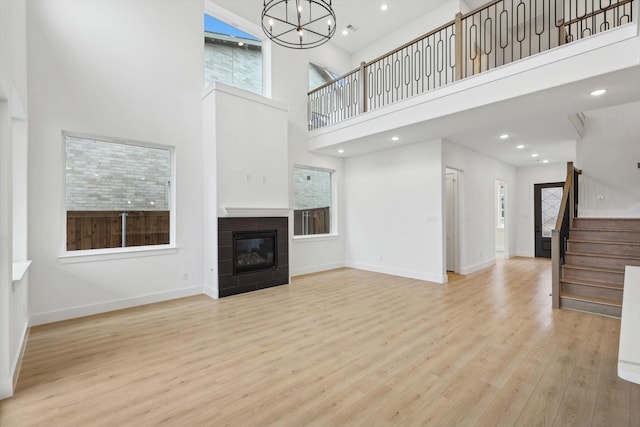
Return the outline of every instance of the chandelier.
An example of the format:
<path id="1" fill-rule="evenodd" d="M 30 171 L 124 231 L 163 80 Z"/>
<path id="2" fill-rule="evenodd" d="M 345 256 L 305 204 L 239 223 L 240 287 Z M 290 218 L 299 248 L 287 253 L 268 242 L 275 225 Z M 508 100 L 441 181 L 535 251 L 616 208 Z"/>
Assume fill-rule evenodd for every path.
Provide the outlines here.
<path id="1" fill-rule="evenodd" d="M 275 43 L 285 47 L 297 49 L 306 49 L 319 46 L 329 41 L 336 31 L 335 14 L 332 8 L 331 0 L 263 0 L 264 8 L 262 14 L 262 28 L 266 35 Z"/>

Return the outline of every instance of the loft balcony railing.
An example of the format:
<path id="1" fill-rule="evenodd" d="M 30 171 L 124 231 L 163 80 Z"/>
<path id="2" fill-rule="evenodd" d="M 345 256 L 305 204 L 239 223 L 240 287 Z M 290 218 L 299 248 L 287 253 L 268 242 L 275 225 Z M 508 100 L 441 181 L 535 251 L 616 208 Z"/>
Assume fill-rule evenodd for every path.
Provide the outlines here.
<path id="1" fill-rule="evenodd" d="M 466 14 L 457 14 L 454 20 L 370 62 L 363 62 L 360 67 L 308 93 L 308 117 L 310 130 L 325 127 L 380 108 L 550 49 L 629 23 L 633 21 L 634 0 L 497 0 Z"/>

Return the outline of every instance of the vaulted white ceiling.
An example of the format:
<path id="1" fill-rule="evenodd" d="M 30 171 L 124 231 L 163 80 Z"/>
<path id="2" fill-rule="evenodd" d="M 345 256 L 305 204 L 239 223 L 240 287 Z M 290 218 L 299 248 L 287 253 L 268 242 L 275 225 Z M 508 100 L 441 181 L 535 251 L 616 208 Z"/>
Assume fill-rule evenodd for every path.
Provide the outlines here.
<path id="1" fill-rule="evenodd" d="M 424 15 L 448 1 L 449 0 L 332 0 L 332 5 L 336 14 L 337 32 L 330 42 L 345 51 L 352 54 L 377 40 Z M 216 4 L 260 26 L 261 13 L 263 8 L 263 0 L 215 0 Z M 351 31 L 346 37 L 340 32 L 349 25 L 355 27 L 358 31 Z M 382 3 L 387 5 L 386 11 L 381 10 Z"/>

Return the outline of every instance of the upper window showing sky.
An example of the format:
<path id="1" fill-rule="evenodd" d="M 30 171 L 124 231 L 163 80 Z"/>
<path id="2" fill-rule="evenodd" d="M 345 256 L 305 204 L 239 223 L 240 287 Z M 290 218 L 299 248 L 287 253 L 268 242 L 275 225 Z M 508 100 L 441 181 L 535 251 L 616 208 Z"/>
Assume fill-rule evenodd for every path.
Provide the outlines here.
<path id="1" fill-rule="evenodd" d="M 204 26 L 205 32 L 215 33 L 250 40 L 259 41 L 259 39 L 249 34 L 244 32 L 233 26 L 219 20 L 209 15 L 205 14 L 204 17 Z"/>

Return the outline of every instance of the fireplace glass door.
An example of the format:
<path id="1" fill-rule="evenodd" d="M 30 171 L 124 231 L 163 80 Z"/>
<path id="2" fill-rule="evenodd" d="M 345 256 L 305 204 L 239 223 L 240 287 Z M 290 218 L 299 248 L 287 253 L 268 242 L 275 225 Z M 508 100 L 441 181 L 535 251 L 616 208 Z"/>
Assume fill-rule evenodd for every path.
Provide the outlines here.
<path id="1" fill-rule="evenodd" d="M 233 250 L 234 274 L 273 268 L 277 267 L 276 251 L 277 239 L 277 231 L 261 231 L 259 232 L 235 232 L 233 235 Z"/>

